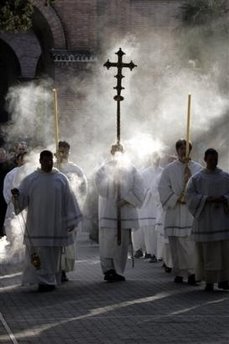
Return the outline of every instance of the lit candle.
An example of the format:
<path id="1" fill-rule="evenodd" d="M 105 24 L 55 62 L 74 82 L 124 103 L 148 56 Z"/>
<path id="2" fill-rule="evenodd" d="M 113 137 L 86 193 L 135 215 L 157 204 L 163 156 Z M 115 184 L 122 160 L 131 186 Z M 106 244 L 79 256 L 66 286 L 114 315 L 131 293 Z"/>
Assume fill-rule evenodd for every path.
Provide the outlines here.
<path id="1" fill-rule="evenodd" d="M 190 133 L 190 125 L 191 109 L 191 94 L 189 94 L 188 97 L 188 101 L 187 118 L 187 124 L 186 141 L 186 157 L 188 160 L 190 151 L 189 149 Z"/>
<path id="2" fill-rule="evenodd" d="M 54 87 L 53 91 L 54 99 L 54 116 L 55 132 L 55 138 L 56 148 L 56 152 L 58 151 L 59 135 L 59 122 L 58 113 L 57 96 L 57 91 Z"/>

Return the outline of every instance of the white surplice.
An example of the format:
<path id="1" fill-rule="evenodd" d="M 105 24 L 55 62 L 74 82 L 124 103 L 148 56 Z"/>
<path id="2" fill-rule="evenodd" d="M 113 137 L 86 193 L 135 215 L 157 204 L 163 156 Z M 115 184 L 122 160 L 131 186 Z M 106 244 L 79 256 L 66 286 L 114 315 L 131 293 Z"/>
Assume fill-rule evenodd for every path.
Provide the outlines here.
<path id="1" fill-rule="evenodd" d="M 7 210 L 4 225 L 8 244 L 7 249 L 7 257 L 8 261 L 14 264 L 21 264 L 24 260 L 24 254 L 25 248 L 23 244 L 23 237 L 24 235 L 26 211 L 23 211 L 20 216 L 16 216 L 12 199 L 12 195 L 11 190 L 14 188 L 19 186 L 24 177 L 34 171 L 34 167 L 30 164 L 27 163 L 19 167 L 16 167 L 12 170 L 5 176 L 3 188 L 3 193 L 5 200 L 7 204 Z"/>
<path id="2" fill-rule="evenodd" d="M 110 265 L 119 272 L 123 272 L 126 264 L 130 234 L 130 229 L 139 227 L 137 208 L 143 204 L 145 196 L 145 192 L 142 178 L 135 167 L 130 164 L 125 164 L 121 166 L 114 159 L 102 165 L 98 170 L 95 177 L 95 182 L 99 196 L 99 221 L 100 255 L 102 268 L 103 272 L 110 270 Z M 127 201 L 128 205 L 123 206 L 121 209 L 121 229 L 122 239 L 121 246 L 117 245 L 117 181 L 119 180 L 121 199 Z"/>
<path id="3" fill-rule="evenodd" d="M 178 202 L 179 197 L 184 191 L 185 186 L 184 181 L 185 169 L 186 165 L 180 161 L 176 160 L 165 167 L 160 178 L 158 189 L 162 206 L 165 211 L 164 230 L 166 235 L 169 239 L 170 246 L 173 264 L 173 271 L 176 276 L 186 276 L 194 273 L 195 261 L 196 260 L 195 247 L 194 243 L 190 236 L 192 228 L 193 218 L 186 205 Z M 188 167 L 192 175 L 203 169 L 200 164 L 190 160 Z"/>
<path id="4" fill-rule="evenodd" d="M 70 161 L 63 161 L 62 163 L 58 164 L 58 168 L 68 179 L 71 187 L 77 199 L 79 206 L 82 212 L 88 190 L 88 186 L 87 179 L 83 171 L 79 166 L 74 163 Z M 78 226 L 78 230 L 73 232 L 72 235 L 73 240 L 73 244 L 69 245 L 65 247 L 62 253 L 62 269 L 66 272 L 73 271 L 75 266 L 76 254 L 76 240 L 77 232 L 82 230 L 82 226 L 83 218 Z"/>
<path id="5" fill-rule="evenodd" d="M 24 283 L 34 282 L 34 275 L 37 283 L 44 283 L 44 279 L 49 284 L 56 284 L 55 276 L 62 266 L 56 266 L 56 262 L 60 262 L 59 256 L 63 247 L 73 243 L 72 235 L 69 232 L 76 227 L 81 220 L 81 213 L 79 209 L 77 201 L 71 189 L 67 178 L 60 172 L 54 168 L 49 174 L 39 169 L 28 176 L 23 180 L 19 188 L 20 195 L 17 202 L 15 202 L 15 210 L 17 214 L 24 209 L 27 209 L 26 225 L 24 237 L 24 242 L 30 255 L 34 251 L 39 254 L 39 250 L 41 257 L 41 268 L 35 271 L 35 269 L 29 261 L 24 272 Z M 53 257 L 50 263 L 50 256 Z"/>
<path id="6" fill-rule="evenodd" d="M 143 180 L 145 190 L 148 190 L 142 207 L 138 209 L 139 223 L 139 229 L 132 232 L 132 236 L 134 245 L 136 245 L 136 240 L 139 236 L 138 232 L 142 232 L 142 237 L 144 241 L 144 247 L 140 248 L 146 248 L 146 252 L 157 257 L 157 258 L 161 258 L 160 255 L 161 248 L 160 247 L 160 234 L 158 230 L 160 225 L 158 221 L 160 217 L 161 208 L 159 196 L 158 191 L 158 182 L 163 168 L 151 166 L 140 171 L 141 176 Z"/>
<path id="7" fill-rule="evenodd" d="M 192 233 L 192 236 L 196 243 L 198 255 L 198 264 L 197 266 L 198 278 L 205 280 L 208 283 L 218 282 L 222 281 L 229 280 L 229 259 L 228 255 L 229 245 L 229 174 L 217 168 L 213 171 L 205 169 L 194 176 L 190 179 L 187 188 L 186 197 L 188 208 L 194 217 Z M 220 203 L 211 203 L 206 201 L 208 196 L 217 197 L 224 196 L 226 200 L 226 204 Z"/>

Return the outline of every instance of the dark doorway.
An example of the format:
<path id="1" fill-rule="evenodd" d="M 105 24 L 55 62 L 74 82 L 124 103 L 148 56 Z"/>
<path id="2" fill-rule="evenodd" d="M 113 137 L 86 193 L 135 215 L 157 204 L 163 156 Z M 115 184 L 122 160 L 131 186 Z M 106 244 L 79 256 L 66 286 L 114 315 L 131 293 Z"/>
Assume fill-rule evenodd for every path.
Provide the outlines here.
<path id="1" fill-rule="evenodd" d="M 17 81 L 21 74 L 20 66 L 17 58 L 14 52 L 9 45 L 4 42 L 4 41 L 0 39 L 0 124 L 8 121 L 10 116 L 8 112 L 7 111 L 6 102 L 5 98 L 7 93 L 10 86 L 14 85 Z"/>

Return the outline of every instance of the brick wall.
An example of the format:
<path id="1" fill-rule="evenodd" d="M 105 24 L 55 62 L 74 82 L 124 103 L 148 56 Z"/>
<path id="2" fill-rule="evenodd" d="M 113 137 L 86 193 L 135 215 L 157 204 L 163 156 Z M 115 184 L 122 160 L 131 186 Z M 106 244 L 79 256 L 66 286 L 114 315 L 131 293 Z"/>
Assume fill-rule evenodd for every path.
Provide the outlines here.
<path id="1" fill-rule="evenodd" d="M 67 40 L 67 45 L 68 49 L 73 50 L 95 50 L 97 45 L 97 35 L 96 24 L 97 16 L 96 12 L 97 0 L 86 0 L 82 1 L 78 0 L 60 0 L 56 1 L 55 8 L 57 13 L 60 18 L 63 25 Z"/>

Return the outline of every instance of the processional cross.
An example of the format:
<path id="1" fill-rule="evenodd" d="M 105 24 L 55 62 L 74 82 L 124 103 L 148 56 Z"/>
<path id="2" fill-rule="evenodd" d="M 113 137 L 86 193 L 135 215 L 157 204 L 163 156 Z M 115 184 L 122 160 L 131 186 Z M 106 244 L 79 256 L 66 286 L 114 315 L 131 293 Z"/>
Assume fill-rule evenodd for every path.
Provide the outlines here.
<path id="1" fill-rule="evenodd" d="M 117 85 L 113 88 L 117 90 L 117 94 L 114 96 L 114 100 L 117 102 L 117 144 L 119 144 L 121 139 L 121 123 L 120 102 L 124 100 L 124 98 L 121 94 L 121 90 L 125 89 L 122 85 L 122 80 L 124 77 L 122 74 L 122 69 L 124 68 L 128 68 L 132 71 L 133 67 L 134 68 L 138 66 L 134 64 L 132 60 L 128 63 L 124 63 L 123 60 L 123 55 L 125 55 L 121 48 L 116 53 L 117 56 L 118 54 L 118 61 L 116 62 L 110 62 L 108 58 L 107 62 L 103 65 L 108 69 L 110 69 L 110 67 L 116 67 L 117 69 L 117 75 L 113 76 L 118 79 L 117 80 Z"/>
<path id="2" fill-rule="evenodd" d="M 133 63 L 132 59 L 130 63 L 124 63 L 123 60 L 123 55 L 125 55 L 121 48 L 116 53 L 117 56 L 118 54 L 118 61 L 116 62 L 110 62 L 108 58 L 107 62 L 103 65 L 108 69 L 112 67 L 116 67 L 117 69 L 117 75 L 114 76 L 117 80 L 117 85 L 113 88 L 117 90 L 117 94 L 114 97 L 114 99 L 117 103 L 117 142 L 118 146 L 120 144 L 121 136 L 121 123 L 120 102 L 124 100 L 124 98 L 121 94 L 121 90 L 125 89 L 122 85 L 122 80 L 124 77 L 122 74 L 122 69 L 124 68 L 128 68 L 132 71 L 133 68 L 138 67 Z M 117 182 L 117 244 L 121 246 L 121 205 L 120 207 L 119 202 L 121 199 L 120 184 L 121 183 Z"/>

